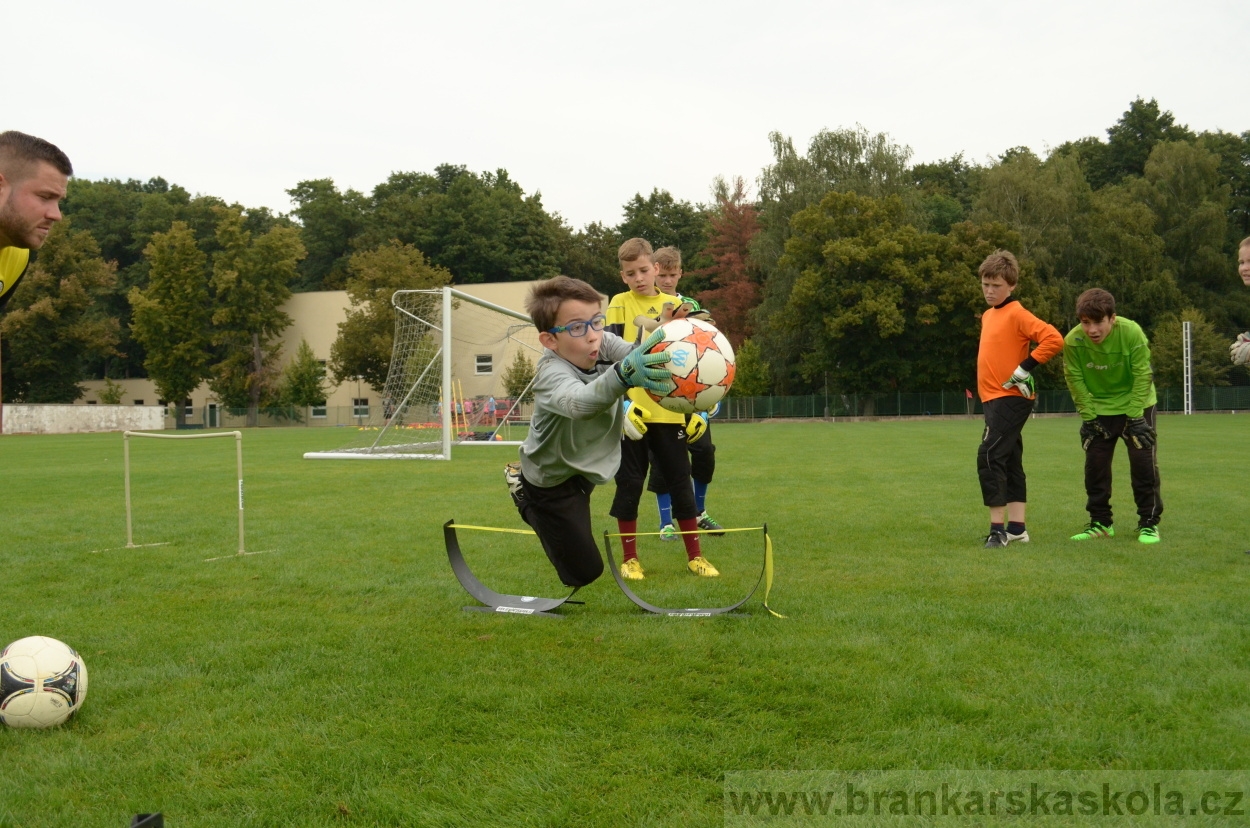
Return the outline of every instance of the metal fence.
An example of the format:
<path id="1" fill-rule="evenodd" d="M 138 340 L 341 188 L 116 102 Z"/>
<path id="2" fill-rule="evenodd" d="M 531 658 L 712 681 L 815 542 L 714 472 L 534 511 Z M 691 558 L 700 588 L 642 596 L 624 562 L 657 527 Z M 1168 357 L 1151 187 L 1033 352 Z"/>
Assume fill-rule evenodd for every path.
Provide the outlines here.
<path id="1" fill-rule="evenodd" d="M 724 421 L 752 421 L 768 419 L 832 419 L 844 417 L 982 416 L 982 404 L 961 390 L 941 392 L 899 392 L 867 395 L 847 394 L 745 397 L 731 396 L 723 401 L 717 419 Z M 258 427 L 366 427 L 376 425 L 369 409 L 352 406 L 332 406 L 321 408 L 269 408 L 260 410 L 257 420 Z M 1196 387 L 1193 394 L 1193 411 L 1250 411 L 1250 386 Z M 185 428 L 243 428 L 248 426 L 248 409 L 206 408 L 188 409 Z M 1036 411 L 1043 414 L 1076 413 L 1068 390 L 1043 390 L 1038 392 Z M 1158 390 L 1158 410 L 1168 412 L 1184 412 L 1184 395 L 1181 389 L 1162 389 Z M 525 404 L 518 413 L 520 422 L 528 421 L 531 405 Z M 167 428 L 174 428 L 172 409 L 166 416 Z"/>
<path id="2" fill-rule="evenodd" d="M 901 392 L 865 395 L 860 394 L 750 397 L 730 397 L 723 401 L 718 419 L 743 421 L 786 418 L 893 417 L 948 416 L 954 415 L 981 416 L 983 407 L 978 399 L 969 397 L 962 391 L 940 392 Z M 1250 410 L 1250 386 L 1194 388 L 1193 411 Z M 1075 413 L 1075 407 L 1068 390 L 1039 390 L 1036 411 L 1045 414 Z M 1158 389 L 1158 410 L 1181 413 L 1184 409 L 1184 395 L 1181 389 Z"/>

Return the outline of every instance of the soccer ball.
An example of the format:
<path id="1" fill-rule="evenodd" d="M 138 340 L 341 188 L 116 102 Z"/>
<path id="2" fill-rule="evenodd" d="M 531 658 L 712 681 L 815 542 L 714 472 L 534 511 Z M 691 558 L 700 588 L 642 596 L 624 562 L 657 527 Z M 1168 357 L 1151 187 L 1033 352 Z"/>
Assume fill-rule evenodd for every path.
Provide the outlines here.
<path id="1" fill-rule="evenodd" d="M 80 656 L 70 647 L 58 640 L 42 636 L 32 636 L 15 641 L 0 651 L 0 722 L 15 728 L 46 728 L 62 724 L 81 707 L 87 695 L 87 670 Z"/>
<path id="2" fill-rule="evenodd" d="M 735 373 L 735 360 L 732 348 L 727 338 L 712 325 L 701 320 L 688 318 L 671 321 L 662 327 L 663 339 L 651 349 L 650 353 L 669 352 L 669 362 L 663 366 L 671 371 L 675 389 L 664 397 L 648 391 L 649 395 L 663 407 L 676 413 L 689 414 L 698 411 L 709 411 L 722 399 L 731 387 Z"/>

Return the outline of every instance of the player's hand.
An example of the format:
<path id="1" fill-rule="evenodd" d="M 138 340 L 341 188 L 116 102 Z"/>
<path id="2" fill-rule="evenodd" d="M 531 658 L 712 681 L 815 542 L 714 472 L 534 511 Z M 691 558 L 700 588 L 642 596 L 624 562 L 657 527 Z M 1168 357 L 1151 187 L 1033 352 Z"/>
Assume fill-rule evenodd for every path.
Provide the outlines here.
<path id="1" fill-rule="evenodd" d="M 652 354 L 647 352 L 663 340 L 663 332 L 657 329 L 638 348 L 632 351 L 615 366 L 616 373 L 623 384 L 629 387 L 639 387 L 659 395 L 666 395 L 675 389 L 671 373 L 667 368 L 657 367 L 666 364 L 669 360 L 669 353 L 663 352 Z"/>
<path id="2" fill-rule="evenodd" d="M 625 398 L 622 402 L 625 415 L 623 431 L 626 437 L 632 440 L 641 440 L 647 431 L 646 420 L 651 419 L 651 413 L 645 408 L 633 401 Z"/>
<path id="3" fill-rule="evenodd" d="M 663 304 L 658 324 L 662 325 L 674 320 L 685 318 L 689 315 L 692 309 L 691 305 L 688 301 L 684 301 L 676 307 L 669 301 Z"/>
<path id="4" fill-rule="evenodd" d="M 1095 439 L 1110 439 L 1110 435 L 1097 418 L 1083 421 L 1080 430 L 1080 437 L 1082 450 L 1087 451 Z"/>
<path id="5" fill-rule="evenodd" d="M 1250 360 L 1250 333 L 1240 333 L 1236 341 L 1230 345 L 1230 358 L 1234 365 L 1246 365 Z"/>
<path id="6" fill-rule="evenodd" d="M 704 412 L 696 412 L 688 416 L 685 427 L 686 438 L 688 443 L 694 443 L 704 436 L 708 428 L 708 415 Z"/>
<path id="7" fill-rule="evenodd" d="M 1144 417 L 1128 418 L 1123 432 L 1124 440 L 1137 449 L 1149 448 L 1155 446 L 1157 442 L 1157 430 L 1147 422 Z"/>
<path id="8" fill-rule="evenodd" d="M 635 326 L 648 333 L 655 330 L 662 324 L 660 320 L 651 318 L 640 314 L 634 320 Z"/>
<path id="9" fill-rule="evenodd" d="M 1031 400 L 1036 398 L 1035 384 L 1030 372 L 1019 365 L 1013 372 L 1013 373 L 1007 382 L 1003 383 L 1002 387 L 1006 390 L 1016 389 L 1024 398 Z"/>

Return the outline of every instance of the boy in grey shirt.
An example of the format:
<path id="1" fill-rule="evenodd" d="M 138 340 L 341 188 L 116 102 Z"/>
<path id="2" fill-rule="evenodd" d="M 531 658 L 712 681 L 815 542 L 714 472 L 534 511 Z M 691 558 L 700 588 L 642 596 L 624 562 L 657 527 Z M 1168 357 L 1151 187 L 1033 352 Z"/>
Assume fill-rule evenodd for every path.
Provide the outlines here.
<path id="1" fill-rule="evenodd" d="M 583 587 L 602 575 L 603 563 L 591 527 L 590 498 L 595 486 L 612 479 L 620 463 L 620 442 L 624 415 L 619 400 L 630 387 L 647 388 L 661 394 L 672 390 L 671 373 L 663 366 L 668 360 L 667 353 L 647 354 L 663 336 L 659 330 L 637 348 L 605 330 L 599 294 L 586 282 L 561 276 L 535 284 L 525 305 L 539 332 L 540 343 L 548 350 L 539 361 L 533 387 L 535 404 L 529 432 L 520 449 L 520 462 L 508 464 L 504 474 L 514 501 L 523 519 L 534 529 L 564 585 Z"/>

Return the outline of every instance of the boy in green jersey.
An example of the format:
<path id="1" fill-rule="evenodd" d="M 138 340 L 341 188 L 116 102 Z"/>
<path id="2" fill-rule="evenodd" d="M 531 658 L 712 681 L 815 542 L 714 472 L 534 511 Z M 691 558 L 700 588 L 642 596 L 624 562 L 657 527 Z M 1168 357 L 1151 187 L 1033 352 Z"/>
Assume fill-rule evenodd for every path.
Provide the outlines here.
<path id="1" fill-rule="evenodd" d="M 1082 421 L 1080 435 L 1085 455 L 1085 484 L 1090 524 L 1071 539 L 1080 541 L 1114 536 L 1111 504 L 1112 462 L 1117 441 L 1122 438 L 1128 450 L 1132 488 L 1138 512 L 1138 541 L 1149 544 L 1160 542 L 1157 526 L 1163 509 L 1156 449 L 1156 392 L 1152 378 L 1149 343 L 1139 324 L 1115 314 L 1115 298 L 1105 290 L 1094 288 L 1081 293 L 1075 305 L 1080 324 L 1065 336 L 1063 355 L 1066 381 Z"/>

